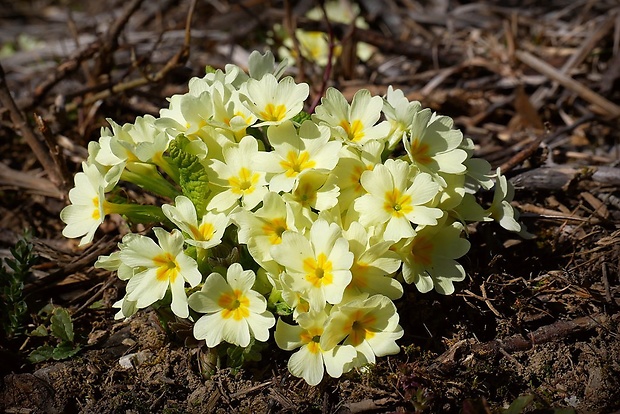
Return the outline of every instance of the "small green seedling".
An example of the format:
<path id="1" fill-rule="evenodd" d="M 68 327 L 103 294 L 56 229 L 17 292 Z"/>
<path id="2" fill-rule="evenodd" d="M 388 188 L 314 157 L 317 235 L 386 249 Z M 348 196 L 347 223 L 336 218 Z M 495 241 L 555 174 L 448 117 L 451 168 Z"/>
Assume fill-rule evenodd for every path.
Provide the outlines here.
<path id="1" fill-rule="evenodd" d="M 52 305 L 48 305 L 40 312 L 44 314 L 51 312 L 49 329 L 43 323 L 30 333 L 31 336 L 39 336 L 43 337 L 51 335 L 59 342 L 54 346 L 50 344 L 46 344 L 39 347 L 29 354 L 28 359 L 31 363 L 37 363 L 51 359 L 58 360 L 66 359 L 76 354 L 81 348 L 74 340 L 73 322 L 69 313 L 65 308 L 59 307 L 52 307 Z"/>
<path id="2" fill-rule="evenodd" d="M 28 308 L 24 296 L 24 281 L 31 272 L 31 268 L 37 260 L 37 256 L 33 254 L 33 246 L 28 240 L 29 236 L 27 232 L 24 238 L 20 239 L 10 251 L 12 258 L 6 258 L 0 262 L 0 320 L 5 339 L 9 340 L 22 333 L 24 329 L 24 319 L 27 313 Z"/>

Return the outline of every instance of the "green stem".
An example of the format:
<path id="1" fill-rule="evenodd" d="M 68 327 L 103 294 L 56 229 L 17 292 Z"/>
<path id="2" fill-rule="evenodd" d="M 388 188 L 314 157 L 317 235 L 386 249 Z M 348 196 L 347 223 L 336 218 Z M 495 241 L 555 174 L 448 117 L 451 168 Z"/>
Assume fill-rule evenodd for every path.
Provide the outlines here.
<path id="1" fill-rule="evenodd" d="M 164 197 L 167 197 L 173 200 L 177 196 L 181 194 L 181 193 L 176 187 L 161 176 L 156 170 L 154 166 L 150 165 L 150 168 L 144 165 L 135 164 L 129 169 L 126 168 L 121 175 L 121 180 L 135 184 L 146 190 Z"/>
<path id="2" fill-rule="evenodd" d="M 205 249 L 197 247 L 196 250 L 196 258 L 198 265 L 198 267 L 202 274 L 210 274 L 212 270 L 208 260 L 210 256 L 209 249 Z"/>
<path id="3" fill-rule="evenodd" d="M 167 219 L 163 213 L 162 209 L 160 207 L 151 205 L 123 204 L 109 203 L 108 201 L 105 208 L 107 214 L 112 213 L 123 215 L 130 219 L 132 221 L 138 223 L 150 224 L 155 223 L 166 223 Z"/>
<path id="4" fill-rule="evenodd" d="M 169 157 L 167 157 L 160 155 L 153 159 L 153 162 L 161 169 L 176 183 L 180 183 L 180 174 L 178 168 L 173 164 L 168 161 Z"/>

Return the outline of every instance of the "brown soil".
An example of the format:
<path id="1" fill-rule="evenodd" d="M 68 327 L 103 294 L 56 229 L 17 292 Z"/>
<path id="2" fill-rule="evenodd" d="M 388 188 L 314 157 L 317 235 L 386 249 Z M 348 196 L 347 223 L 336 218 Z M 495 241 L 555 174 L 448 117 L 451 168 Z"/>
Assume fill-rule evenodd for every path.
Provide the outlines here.
<path id="1" fill-rule="evenodd" d="M 156 114 L 168 95 L 183 92 L 189 78 L 201 74 L 206 64 L 219 68 L 230 62 L 243 65 L 248 51 L 262 48 L 273 24 L 327 29 L 327 24 L 310 22 L 300 17 L 312 1 L 295 2 L 289 11 L 281 1 L 199 1 L 192 15 L 192 35 L 186 51 L 183 46 L 190 1 L 124 2 L 14 1 L 0 10 L 0 45 L 15 49 L 0 57 L 6 83 L 40 145 L 46 135 L 45 154 L 58 153 L 70 173 L 45 165 L 28 135 L 28 130 L 3 99 L 0 114 L 0 253 L 3 258 L 28 227 L 39 259 L 25 286 L 29 313 L 24 322 L 30 332 L 42 318 L 36 314 L 47 302 L 70 309 L 81 351 L 66 360 L 28 364 L 26 356 L 47 339 L 24 336 L 0 342 L 0 410 L 9 413 L 281 413 L 350 413 L 435 412 L 499 413 L 521 395 L 533 398 L 521 412 L 561 412 L 608 413 L 620 410 L 620 174 L 619 93 L 620 61 L 618 6 L 616 1 L 493 2 L 389 0 L 381 2 L 359 1 L 370 29 L 351 31 L 345 26 L 330 24 L 335 34 L 343 37 L 345 49 L 357 39 L 377 46 L 377 52 L 367 63 L 341 59 L 330 74 L 330 82 L 349 96 L 362 87 L 382 95 L 390 83 L 439 113 L 450 116 L 478 144 L 477 155 L 502 168 L 517 187 L 515 203 L 534 239 L 523 240 L 492 223 L 470 226 L 472 249 L 462 261 L 469 275 L 452 296 L 419 293 L 411 286 L 397 305 L 405 335 L 400 341 L 401 354 L 380 360 L 378 364 L 311 387 L 287 373 L 287 354 L 270 347 L 261 360 L 237 370 L 221 367 L 208 376 L 206 349 L 188 338 L 186 324 L 163 329 L 154 310 L 143 310 L 128 321 L 114 321 L 111 306 L 125 289 L 115 275 L 92 267 L 98 255 L 112 253 L 124 229 L 122 221 L 111 219 L 101 228 L 94 245 L 83 251 L 61 236 L 60 210 L 66 205 L 64 196 L 91 140 L 95 140 L 107 117 L 122 124 L 146 113 Z M 302 80 L 313 84 L 313 95 L 320 94 L 323 72 L 305 61 Z M 37 127 L 35 114 L 41 116 L 48 133 Z"/>

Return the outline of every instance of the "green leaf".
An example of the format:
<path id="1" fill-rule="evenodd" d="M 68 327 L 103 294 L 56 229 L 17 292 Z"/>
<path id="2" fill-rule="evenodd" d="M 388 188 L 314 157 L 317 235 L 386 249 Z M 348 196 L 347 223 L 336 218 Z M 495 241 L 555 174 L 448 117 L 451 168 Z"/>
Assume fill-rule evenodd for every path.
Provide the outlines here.
<path id="1" fill-rule="evenodd" d="M 30 336 L 39 337 L 43 337 L 48 336 L 48 332 L 46 327 L 42 324 L 39 325 L 39 326 L 30 332 Z"/>
<path id="2" fill-rule="evenodd" d="M 275 311 L 277 315 L 281 316 L 285 316 L 289 315 L 293 313 L 293 310 L 287 303 L 283 302 L 277 302 L 275 305 Z"/>
<path id="3" fill-rule="evenodd" d="M 43 345 L 34 350 L 29 354 L 28 359 L 29 362 L 34 363 L 42 362 L 48 360 L 52 358 L 52 354 L 54 350 L 54 347 L 47 345 Z"/>
<path id="4" fill-rule="evenodd" d="M 293 313 L 293 309 L 286 303 L 282 297 L 282 291 L 275 289 L 273 289 L 270 294 L 268 298 L 268 306 L 269 310 L 274 311 L 277 315 L 284 316 L 289 315 Z"/>
<path id="5" fill-rule="evenodd" d="M 66 359 L 76 354 L 80 350 L 80 346 L 76 346 L 70 342 L 61 342 L 57 347 L 53 349 L 52 354 L 52 358 L 55 360 L 61 360 Z"/>
<path id="6" fill-rule="evenodd" d="M 521 414 L 529 404 L 533 401 L 534 397 L 533 395 L 524 395 L 516 398 L 507 409 L 503 411 L 503 414 Z"/>
<path id="7" fill-rule="evenodd" d="M 304 111 L 302 111 L 300 112 L 292 118 L 292 121 L 300 126 L 304 121 L 312 119 L 311 118 L 311 114 L 308 113 Z"/>
<path id="8" fill-rule="evenodd" d="M 244 348 L 239 346 L 231 345 L 226 349 L 226 351 L 228 358 L 227 365 L 231 368 L 240 368 L 245 362 L 252 361 L 260 361 L 262 358 L 261 352 L 268 346 L 266 343 L 256 341 L 255 338 L 252 337 L 248 346 Z"/>
<path id="9" fill-rule="evenodd" d="M 190 140 L 182 134 L 179 134 L 175 140 L 171 142 L 169 148 L 170 162 L 178 168 L 179 172 L 179 184 L 182 190 L 183 194 L 191 200 L 195 206 L 199 217 L 202 217 L 206 210 L 207 201 L 207 197 L 209 193 L 209 182 L 207 172 L 197 156 L 189 153 L 185 149 L 190 142 Z"/>
<path id="10" fill-rule="evenodd" d="M 74 338 L 73 325 L 71 318 L 67 310 L 63 308 L 56 308 L 51 318 L 51 330 L 53 335 L 60 339 L 61 341 L 72 342 Z"/>
<path id="11" fill-rule="evenodd" d="M 55 306 L 50 303 L 49 303 L 39 310 L 38 315 L 43 317 L 47 318 L 51 315 L 52 315 L 55 309 Z"/>

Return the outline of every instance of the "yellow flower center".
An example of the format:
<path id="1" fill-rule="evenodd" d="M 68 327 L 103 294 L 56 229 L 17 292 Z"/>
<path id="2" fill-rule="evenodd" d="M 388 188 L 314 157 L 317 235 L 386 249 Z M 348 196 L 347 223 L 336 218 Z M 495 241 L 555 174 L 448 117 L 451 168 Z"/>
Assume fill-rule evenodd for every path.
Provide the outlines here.
<path id="1" fill-rule="evenodd" d="M 295 191 L 294 195 L 297 201 L 305 207 L 309 207 L 316 201 L 317 197 L 317 193 L 314 188 L 310 183 L 304 183 L 298 186 Z"/>
<path id="2" fill-rule="evenodd" d="M 426 266 L 430 266 L 432 263 L 432 257 L 434 249 L 434 245 L 431 239 L 426 237 L 417 235 L 413 240 L 411 247 L 411 252 L 414 262 Z"/>
<path id="3" fill-rule="evenodd" d="M 406 194 L 402 194 L 398 189 L 394 189 L 385 193 L 384 202 L 384 209 L 393 216 L 399 218 L 413 211 L 413 207 L 411 203 L 411 196 Z"/>
<path id="4" fill-rule="evenodd" d="M 318 288 L 324 285 L 328 285 L 333 283 L 333 272 L 332 274 L 333 266 L 330 260 L 328 262 L 326 255 L 324 253 L 320 253 L 316 259 L 312 257 L 306 258 L 303 262 L 303 268 L 306 273 L 305 277 L 313 286 Z"/>
<path id="5" fill-rule="evenodd" d="M 342 120 L 339 125 L 344 129 L 346 133 L 349 140 L 353 142 L 359 142 L 365 135 L 364 130 L 363 132 L 364 126 L 360 120 L 355 120 L 351 123 L 346 120 Z"/>
<path id="6" fill-rule="evenodd" d="M 317 164 L 314 160 L 310 160 L 309 152 L 303 151 L 298 154 L 294 151 L 290 151 L 287 155 L 287 159 L 279 162 L 281 166 L 285 171 L 286 177 L 295 177 L 302 171 L 313 167 Z"/>
<path id="7" fill-rule="evenodd" d="M 370 313 L 366 313 L 362 310 L 358 310 L 352 314 L 350 318 L 350 325 L 346 326 L 345 333 L 348 333 L 350 342 L 353 346 L 357 346 L 365 340 L 372 338 L 375 334 L 375 331 L 373 327 L 377 320 L 375 316 Z"/>
<path id="8" fill-rule="evenodd" d="M 287 109 L 285 105 L 281 104 L 276 106 L 272 103 L 268 103 L 265 107 L 264 111 L 259 113 L 260 118 L 266 121 L 279 121 L 284 119 Z"/>
<path id="9" fill-rule="evenodd" d="M 249 308 L 250 302 L 248 298 L 239 290 L 237 289 L 231 292 L 226 292 L 221 294 L 217 302 L 219 306 L 223 308 L 221 314 L 224 319 L 232 318 L 237 321 L 247 318 L 250 314 Z"/>
<path id="10" fill-rule="evenodd" d="M 200 119 L 195 125 L 197 130 L 204 128 L 207 124 L 207 123 L 204 119 Z M 192 123 L 191 123 L 188 121 L 186 121 L 185 125 L 186 129 L 190 129 L 192 127 Z"/>
<path id="11" fill-rule="evenodd" d="M 157 268 L 156 272 L 156 276 L 157 280 L 162 282 L 167 280 L 173 283 L 176 279 L 179 273 L 179 267 L 178 263 L 175 258 L 169 253 L 164 253 L 152 258 Z"/>
<path id="12" fill-rule="evenodd" d="M 273 245 L 280 244 L 282 241 L 282 233 L 288 229 L 286 222 L 284 218 L 276 218 L 272 220 L 265 223 L 261 228 L 264 234 L 269 237 L 269 242 Z"/>
<path id="13" fill-rule="evenodd" d="M 92 201 L 94 208 L 92 214 L 92 218 L 95 220 L 100 220 L 101 218 L 101 213 L 99 203 L 99 196 L 94 196 L 96 197 L 93 197 Z"/>
<path id="14" fill-rule="evenodd" d="M 93 206 L 94 208 L 91 216 L 95 220 L 102 220 L 102 212 L 104 216 L 112 212 L 112 204 L 104 199 L 100 207 L 100 200 L 99 196 L 94 196 L 92 199 Z"/>
<path id="15" fill-rule="evenodd" d="M 255 186 L 258 182 L 260 177 L 258 173 L 252 173 L 248 168 L 242 167 L 239 171 L 238 175 L 232 177 L 228 179 L 229 184 L 233 193 L 239 195 L 244 195 L 251 194 L 255 190 Z"/>
<path id="16" fill-rule="evenodd" d="M 428 154 L 429 147 L 427 143 L 423 143 L 417 138 L 411 140 L 411 149 L 410 147 L 411 156 L 416 163 L 424 165 L 427 165 L 432 162 L 432 158 Z"/>
<path id="17" fill-rule="evenodd" d="M 223 122 L 230 127 L 231 126 L 230 123 L 232 119 L 232 118 L 239 117 L 243 119 L 245 121 L 246 125 L 250 123 L 250 117 L 246 117 L 241 111 L 237 111 L 229 118 L 230 117 L 225 117 L 223 118 Z"/>
<path id="18" fill-rule="evenodd" d="M 355 166 L 352 171 L 349 178 L 353 184 L 353 188 L 356 193 L 361 193 L 363 190 L 363 188 L 360 181 L 362 173 L 366 170 L 366 169 L 360 166 Z"/>
<path id="19" fill-rule="evenodd" d="M 204 222 L 199 227 L 191 226 L 190 230 L 194 239 L 200 241 L 210 241 L 213 236 L 215 232 L 215 229 L 212 223 L 208 222 Z"/>
<path id="20" fill-rule="evenodd" d="M 314 354 L 321 352 L 320 344 L 320 337 L 323 332 L 323 327 L 314 327 L 309 329 L 302 332 L 300 337 L 303 343 L 307 344 L 309 351 Z"/>

